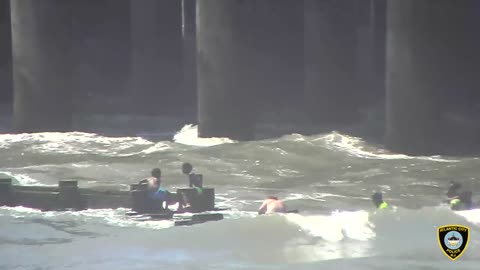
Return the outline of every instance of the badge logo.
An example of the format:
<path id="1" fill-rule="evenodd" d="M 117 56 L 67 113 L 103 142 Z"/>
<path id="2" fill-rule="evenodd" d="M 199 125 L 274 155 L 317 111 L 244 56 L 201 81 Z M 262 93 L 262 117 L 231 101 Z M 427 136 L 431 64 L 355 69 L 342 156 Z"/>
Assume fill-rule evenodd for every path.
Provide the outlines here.
<path id="1" fill-rule="evenodd" d="M 446 256 L 452 260 L 456 260 L 461 257 L 468 246 L 468 243 L 470 239 L 470 228 L 465 226 L 459 225 L 446 225 L 438 228 L 437 230 L 438 242 L 441 249 Z"/>

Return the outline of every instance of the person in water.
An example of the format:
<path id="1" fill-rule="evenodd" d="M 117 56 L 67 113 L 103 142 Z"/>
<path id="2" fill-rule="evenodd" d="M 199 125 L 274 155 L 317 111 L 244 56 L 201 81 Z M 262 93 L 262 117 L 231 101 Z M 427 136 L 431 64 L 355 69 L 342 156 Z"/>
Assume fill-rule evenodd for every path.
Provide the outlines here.
<path id="1" fill-rule="evenodd" d="M 193 173 L 192 170 L 193 170 L 193 166 L 189 163 L 183 163 L 182 166 L 182 173 L 188 176 L 189 182 L 189 187 L 203 188 L 203 179 L 202 175 Z"/>
<path id="2" fill-rule="evenodd" d="M 163 209 L 163 203 L 167 201 L 167 207 L 170 202 L 171 195 L 170 194 L 167 190 L 161 187 L 162 179 L 161 180 L 162 173 L 160 169 L 158 168 L 154 168 L 151 172 L 151 177 L 148 178 L 140 181 L 139 184 L 147 184 L 147 191 L 149 198 L 160 202 L 160 205 Z"/>
<path id="3" fill-rule="evenodd" d="M 149 192 L 149 193 L 153 193 L 157 191 L 160 187 L 162 181 L 161 178 L 162 171 L 158 168 L 154 168 L 151 172 L 151 177 L 145 179 L 140 181 L 139 184 L 147 184 L 147 188 Z"/>
<path id="4" fill-rule="evenodd" d="M 456 211 L 469 210 L 473 208 L 472 197 L 472 192 L 470 191 L 464 191 L 450 201 L 450 209 Z"/>
<path id="5" fill-rule="evenodd" d="M 283 202 L 276 197 L 274 196 L 269 196 L 264 200 L 262 204 L 258 210 L 258 214 L 260 215 L 264 214 L 277 213 L 286 213 L 286 207 Z"/>
<path id="6" fill-rule="evenodd" d="M 450 184 L 451 184 L 446 194 L 447 198 L 444 202 L 448 203 L 449 204 L 451 209 L 455 211 L 472 209 L 473 205 L 472 200 L 472 192 L 470 191 L 465 191 L 461 192 L 462 186 L 459 182 L 451 181 Z"/>
<path id="7" fill-rule="evenodd" d="M 458 199 L 458 198 L 460 194 L 460 190 L 462 186 L 461 184 L 454 181 L 451 181 L 450 184 L 451 184 L 446 194 L 447 198 L 446 202 L 450 202 L 451 200 Z"/>
<path id="8" fill-rule="evenodd" d="M 373 203 L 377 209 L 384 209 L 388 208 L 388 204 L 383 200 L 383 196 L 381 192 L 375 192 L 371 197 Z"/>
<path id="9" fill-rule="evenodd" d="M 179 204 L 178 207 L 178 211 L 184 211 L 190 208 L 195 205 L 195 201 L 199 199 L 200 194 L 202 194 L 203 190 L 203 179 L 202 175 L 193 173 L 193 168 L 192 164 L 186 162 L 182 164 L 182 173 L 188 176 L 189 187 L 196 189 L 196 193 L 191 193 L 189 198 L 185 192 L 180 193 L 178 199 Z"/>

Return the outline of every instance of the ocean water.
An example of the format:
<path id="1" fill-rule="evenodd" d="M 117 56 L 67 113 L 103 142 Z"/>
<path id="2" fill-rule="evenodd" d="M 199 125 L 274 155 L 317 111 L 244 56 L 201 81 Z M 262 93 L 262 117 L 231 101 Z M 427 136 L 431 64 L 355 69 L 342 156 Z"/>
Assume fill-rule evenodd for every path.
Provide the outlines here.
<path id="1" fill-rule="evenodd" d="M 163 182 L 168 189 L 185 186 L 187 182 L 180 169 L 182 162 L 192 162 L 195 172 L 203 174 L 205 185 L 215 187 L 217 207 L 228 207 L 224 220 L 191 226 L 176 227 L 169 221 L 135 221 L 124 216 L 127 209 L 106 209 L 75 212 L 46 212 L 20 207 L 0 207 L 0 269 L 256 269 L 407 269 L 411 270 L 440 269 L 478 269 L 480 261 L 480 209 L 454 212 L 441 203 L 450 180 L 457 180 L 474 192 L 475 201 L 479 201 L 480 160 L 475 157 L 464 158 L 441 156 L 412 157 L 388 152 L 380 146 L 340 132 L 320 132 L 310 136 L 293 133 L 277 137 L 249 142 L 238 142 L 225 138 L 198 138 L 196 126 L 177 120 L 144 120 L 164 126 L 150 130 L 140 130 L 135 127 L 141 121 L 126 117 L 119 120 L 125 131 L 121 135 L 104 132 L 40 133 L 32 134 L 0 134 L 0 172 L 13 177 L 17 183 L 28 185 L 56 185 L 59 179 L 77 179 L 81 187 L 127 190 L 128 185 L 147 176 L 154 166 L 163 170 Z M 467 249 L 460 259 L 451 262 L 439 249 L 436 228 L 447 224 L 459 224 L 471 227 L 471 238 Z M 256 210 L 266 195 L 275 195 L 285 200 L 288 208 L 300 210 L 298 214 L 256 216 Z M 381 191 L 393 209 L 377 212 L 373 207 L 369 196 L 375 191 Z"/>

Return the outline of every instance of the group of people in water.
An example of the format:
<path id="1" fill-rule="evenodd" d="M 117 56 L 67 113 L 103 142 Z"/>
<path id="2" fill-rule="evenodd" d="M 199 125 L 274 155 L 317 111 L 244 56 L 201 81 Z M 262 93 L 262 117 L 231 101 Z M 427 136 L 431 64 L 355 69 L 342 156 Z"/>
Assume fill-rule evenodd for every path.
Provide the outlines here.
<path id="1" fill-rule="evenodd" d="M 174 197 L 174 195 L 167 190 L 161 186 L 162 182 L 162 173 L 160 168 L 154 168 L 151 172 L 151 176 L 147 178 L 140 181 L 139 184 L 147 184 L 147 193 L 149 198 L 160 203 L 161 204 L 166 203 L 166 209 L 170 205 L 178 203 L 178 207 L 177 211 L 181 211 L 186 209 L 191 206 L 189 200 L 184 196 Z M 193 166 L 189 163 L 182 163 L 182 173 L 188 176 L 189 187 L 195 188 L 199 194 L 202 192 L 203 184 L 203 179 L 202 175 L 193 173 Z"/>
<path id="2" fill-rule="evenodd" d="M 472 192 L 468 190 L 462 190 L 462 184 L 452 181 L 448 190 L 446 194 L 447 198 L 443 202 L 449 204 L 451 209 L 455 211 L 468 210 L 473 209 L 472 196 Z M 258 214 L 272 213 L 276 212 L 279 213 L 283 213 L 287 212 L 286 208 L 282 201 L 277 198 L 278 197 L 270 196 L 263 202 L 258 211 Z M 388 203 L 384 201 L 382 192 L 375 192 L 371 197 L 372 202 L 377 209 L 385 209 L 389 208 Z"/>
<path id="3" fill-rule="evenodd" d="M 161 187 L 162 179 L 161 170 L 158 168 L 154 168 L 151 172 L 151 177 L 140 181 L 140 184 L 145 183 L 148 187 L 148 195 L 151 199 L 166 202 L 167 206 L 178 202 L 178 211 L 184 210 L 190 207 L 189 201 L 184 197 L 172 199 L 172 194 L 165 189 Z M 473 208 L 472 197 L 472 192 L 468 190 L 462 190 L 462 184 L 452 181 L 446 194 L 447 198 L 443 202 L 449 204 L 451 209 L 456 211 L 463 210 L 468 210 Z M 295 212 L 293 211 L 287 211 L 287 208 L 284 202 L 275 196 L 268 196 L 262 203 L 257 211 L 259 215 L 265 214 Z M 202 175 L 193 173 L 193 166 L 189 163 L 182 163 L 182 173 L 188 176 L 189 187 L 195 188 L 200 194 L 203 187 L 203 179 Z M 377 209 L 385 209 L 389 208 L 388 203 L 384 201 L 383 196 L 381 192 L 375 192 L 371 197 L 372 202 Z"/>
<path id="4" fill-rule="evenodd" d="M 472 192 L 468 190 L 462 190 L 462 185 L 454 181 L 450 181 L 450 186 L 446 194 L 447 198 L 442 202 L 449 204 L 451 210 L 457 211 L 468 210 L 473 209 Z M 388 208 L 388 205 L 383 199 L 382 193 L 376 191 L 372 196 L 372 201 L 377 209 L 383 209 Z"/>
<path id="5" fill-rule="evenodd" d="M 447 198 L 442 202 L 448 203 L 451 209 L 455 211 L 470 210 L 474 208 L 472 200 L 472 191 L 468 190 L 462 190 L 462 186 L 459 182 L 452 181 L 448 190 L 446 194 Z M 277 212 L 283 213 L 287 212 L 286 208 L 282 201 L 277 198 L 273 196 L 269 196 L 263 203 L 258 210 L 258 214 L 272 213 Z M 385 209 L 389 208 L 389 204 L 383 199 L 383 194 L 380 192 L 375 192 L 371 197 L 372 202 L 376 209 Z"/>

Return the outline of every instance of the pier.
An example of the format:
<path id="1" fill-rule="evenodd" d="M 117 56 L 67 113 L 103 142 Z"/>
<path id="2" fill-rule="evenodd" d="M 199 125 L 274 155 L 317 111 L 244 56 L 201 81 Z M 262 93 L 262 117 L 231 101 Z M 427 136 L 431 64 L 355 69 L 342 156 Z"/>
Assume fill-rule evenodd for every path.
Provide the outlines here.
<path id="1" fill-rule="evenodd" d="M 195 109 L 200 137 L 228 137 L 239 140 L 255 140 L 255 124 L 263 114 L 285 108 L 302 112 L 308 121 L 319 126 L 354 124 L 361 120 L 361 112 L 376 107 L 381 108 L 384 121 L 382 138 L 386 148 L 396 152 L 414 155 L 480 152 L 480 127 L 477 122 L 480 80 L 477 75 L 480 64 L 480 39 L 477 29 L 480 6 L 476 0 L 184 0 L 98 0 L 94 1 L 56 0 L 0 0 L 0 104 L 11 104 L 14 132 L 72 131 L 72 114 L 92 110 L 90 103 L 98 102 L 96 109 L 117 113 L 156 115 L 183 115 L 187 107 Z M 108 102 L 95 101 L 101 97 Z"/>

